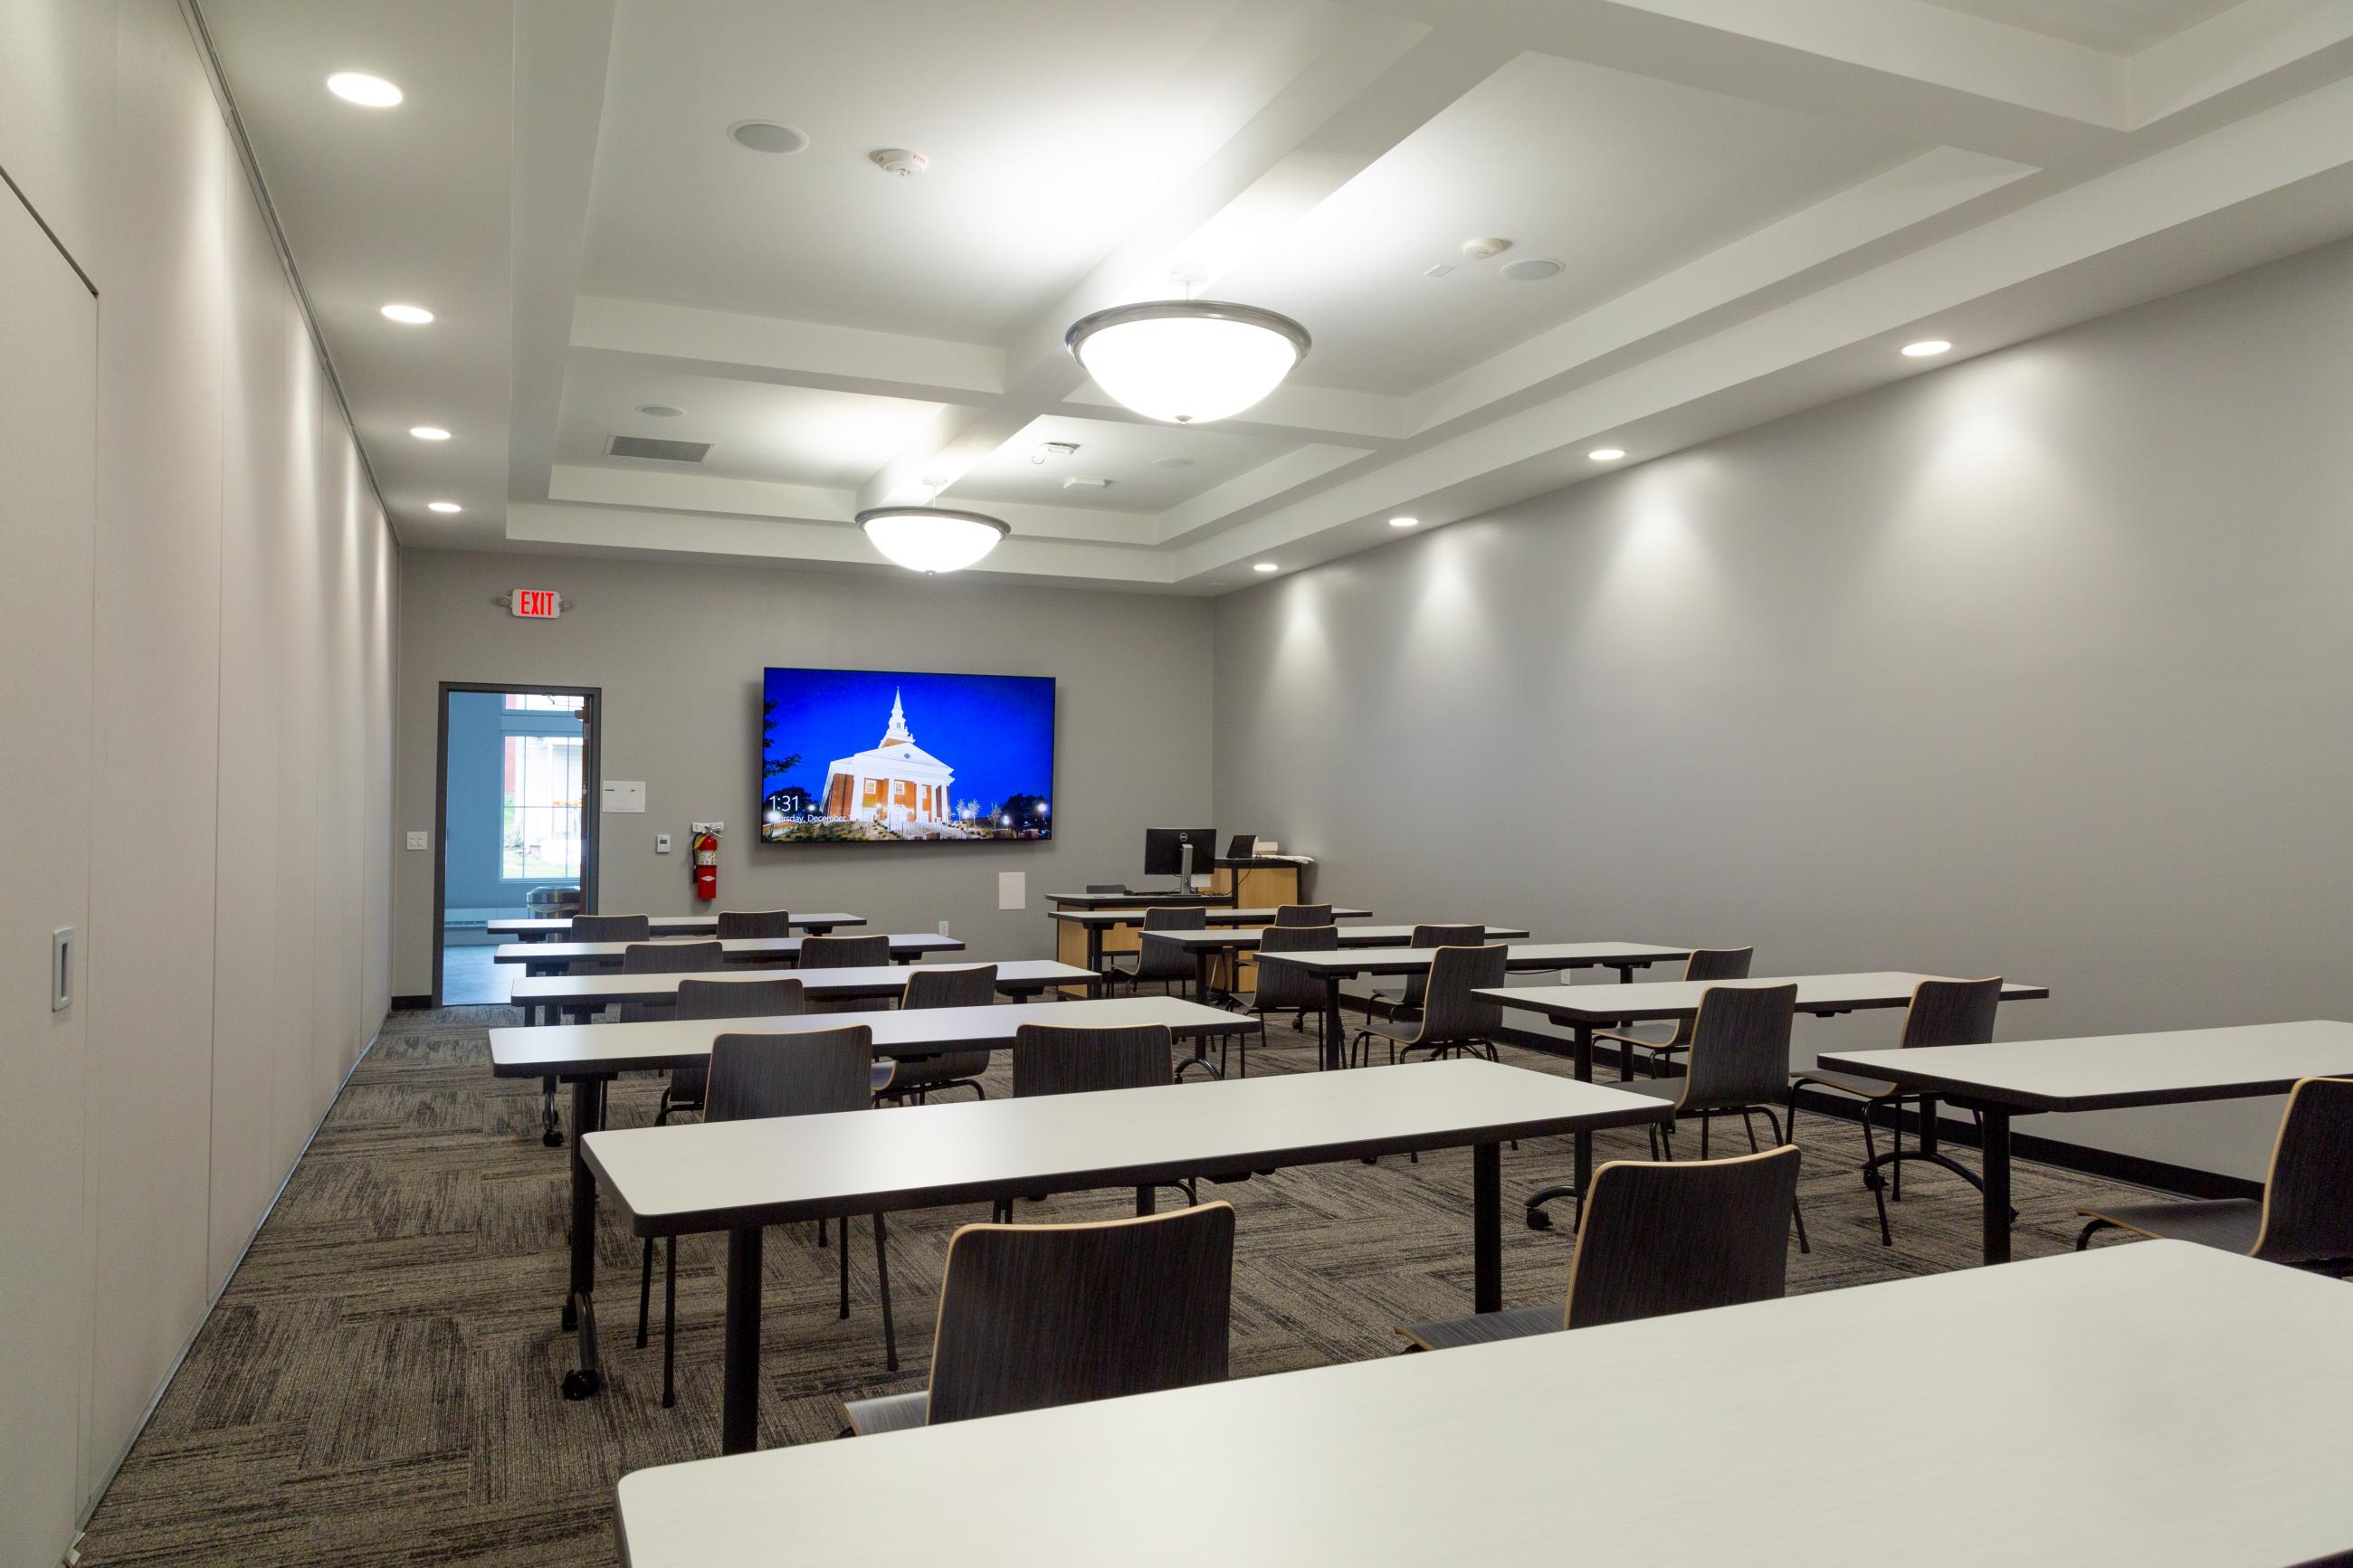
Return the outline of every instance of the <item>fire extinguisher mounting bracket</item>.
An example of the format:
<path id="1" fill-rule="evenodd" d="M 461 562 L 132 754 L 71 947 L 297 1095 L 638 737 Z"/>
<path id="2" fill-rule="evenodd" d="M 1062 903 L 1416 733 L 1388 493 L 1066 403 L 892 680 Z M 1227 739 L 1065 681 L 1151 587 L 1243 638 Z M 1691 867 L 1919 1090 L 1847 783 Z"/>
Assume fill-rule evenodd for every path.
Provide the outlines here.
<path id="1" fill-rule="evenodd" d="M 724 822 L 696 822 L 691 825 L 691 831 L 698 834 L 708 833 L 714 835 L 724 834 Z"/>

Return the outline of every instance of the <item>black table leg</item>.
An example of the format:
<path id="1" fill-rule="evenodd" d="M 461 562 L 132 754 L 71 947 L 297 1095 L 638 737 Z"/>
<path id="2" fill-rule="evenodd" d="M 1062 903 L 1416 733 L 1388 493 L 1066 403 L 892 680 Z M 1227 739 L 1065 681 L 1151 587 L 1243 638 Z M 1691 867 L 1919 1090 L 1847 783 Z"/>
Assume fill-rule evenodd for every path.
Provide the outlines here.
<path id="1" fill-rule="evenodd" d="M 1212 952 L 1205 947 L 1196 951 L 1196 1000 L 1208 1005 L 1211 992 L 1213 958 Z"/>
<path id="2" fill-rule="evenodd" d="M 564 1398 L 574 1400 L 588 1398 L 601 1390 L 601 1373 L 593 1303 L 596 1195 L 596 1177 L 585 1160 L 582 1137 L 599 1124 L 606 1079 L 584 1075 L 573 1082 L 573 1137 L 571 1142 L 571 1199 L 569 1287 L 562 1318 L 564 1327 L 577 1333 L 577 1365 L 565 1374 L 561 1384 Z"/>
<path id="3" fill-rule="evenodd" d="M 756 1226 L 729 1231 L 723 1335 L 723 1454 L 753 1452 L 757 1447 L 764 1230 Z M 840 1240 L 845 1249 L 849 1245 L 846 1222 Z"/>
<path id="4" fill-rule="evenodd" d="M 1545 1187 L 1529 1195 L 1525 1204 L 1526 1222 L 1530 1229 L 1551 1229 L 1552 1221 L 1544 1205 L 1558 1196 L 1580 1198 L 1590 1185 L 1592 1160 L 1592 1137 L 1589 1131 L 1581 1130 L 1573 1134 L 1573 1164 L 1571 1183 Z M 1593 1024 L 1581 1021 L 1573 1025 L 1573 1073 L 1578 1080 L 1588 1082 L 1593 1081 Z"/>
<path id="5" fill-rule="evenodd" d="M 2011 1260 L 2010 1197 L 2010 1115 L 2007 1109 L 1988 1106 L 1982 1110 L 1983 1261 L 1989 1265 Z"/>
<path id="6" fill-rule="evenodd" d="M 1502 1253 L 1500 1233 L 1501 1181 L 1500 1144 L 1486 1142 L 1473 1146 L 1474 1312 L 1494 1312 L 1502 1310 Z"/>
<path id="7" fill-rule="evenodd" d="M 1325 976 L 1324 1028 L 1321 1066 L 1325 1070 L 1345 1066 L 1345 1031 L 1341 1014 L 1341 979 L 1336 973 Z"/>
<path id="8" fill-rule="evenodd" d="M 1104 963 L 1103 942 L 1103 927 L 1098 924 L 1086 923 L 1083 928 L 1086 931 L 1087 952 L 1087 968 L 1101 973 Z"/>

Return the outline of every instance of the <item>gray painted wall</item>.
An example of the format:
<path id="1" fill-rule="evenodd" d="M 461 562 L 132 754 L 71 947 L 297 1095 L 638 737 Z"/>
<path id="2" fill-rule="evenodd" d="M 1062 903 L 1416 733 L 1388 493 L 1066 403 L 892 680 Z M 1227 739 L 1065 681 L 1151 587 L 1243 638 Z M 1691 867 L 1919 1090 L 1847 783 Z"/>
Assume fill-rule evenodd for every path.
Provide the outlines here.
<path id="1" fill-rule="evenodd" d="M 2353 863 L 2347 799 L 2353 781 L 2352 448 L 2353 247 L 2338 246 L 1226 598 L 1218 616 L 1217 812 L 1323 858 L 1324 888 L 1398 915 L 1509 917 L 1553 936 L 1757 945 L 1759 973 L 1903 968 L 2047 982 L 2054 999 L 2005 1008 L 2001 1034 L 2024 1038 L 2353 1014 Z M 2251 1102 L 2024 1121 L 2021 1129 L 2249 1177 L 2262 1174 L 2279 1105 Z M 1896 1014 L 1800 1024 L 1799 1049 L 1893 1043 Z"/>
<path id="2" fill-rule="evenodd" d="M 870 916 L 875 930 L 929 930 L 944 918 L 977 957 L 1047 956 L 1052 949 L 1043 894 L 1140 875 L 1142 829 L 1208 815 L 1212 607 L 1198 600 L 901 577 L 653 563 L 409 551 L 403 553 L 396 836 L 433 826 L 436 704 L 440 680 L 587 685 L 604 689 L 603 776 L 647 782 L 646 815 L 604 815 L 600 907 L 610 912 L 685 913 L 694 909 L 685 838 L 692 820 L 723 820 L 720 908 L 844 909 Z M 1059 681 L 1055 838 L 1046 844 L 777 847 L 755 841 L 760 674 L 770 664 L 1053 676 Z M 433 931 L 431 854 L 396 852 L 395 994 L 428 990 Z M 554 623 L 517 621 L 493 601 L 517 584 L 558 588 L 574 605 Z M 1027 909 L 997 910 L 997 876 L 1006 870 L 1027 873 Z M 674 853 L 655 854 L 656 834 L 672 834 Z"/>

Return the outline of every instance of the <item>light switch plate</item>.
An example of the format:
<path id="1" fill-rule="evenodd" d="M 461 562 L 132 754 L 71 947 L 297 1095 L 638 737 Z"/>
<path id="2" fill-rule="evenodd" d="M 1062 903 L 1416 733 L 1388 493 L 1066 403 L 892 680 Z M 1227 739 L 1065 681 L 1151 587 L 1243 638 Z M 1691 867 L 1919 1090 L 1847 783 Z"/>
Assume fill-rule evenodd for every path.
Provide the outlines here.
<path id="1" fill-rule="evenodd" d="M 668 854 L 671 852 L 671 837 L 667 834 L 657 835 L 656 850 L 657 854 Z"/>
<path id="2" fill-rule="evenodd" d="M 998 908 L 1002 910 L 1019 910 L 1026 908 L 1026 872 L 999 872 L 998 877 Z"/>
<path id="3" fill-rule="evenodd" d="M 429 847 L 429 836 L 427 832 L 413 830 L 406 833 L 406 839 L 407 849 L 411 851 L 423 851 Z"/>

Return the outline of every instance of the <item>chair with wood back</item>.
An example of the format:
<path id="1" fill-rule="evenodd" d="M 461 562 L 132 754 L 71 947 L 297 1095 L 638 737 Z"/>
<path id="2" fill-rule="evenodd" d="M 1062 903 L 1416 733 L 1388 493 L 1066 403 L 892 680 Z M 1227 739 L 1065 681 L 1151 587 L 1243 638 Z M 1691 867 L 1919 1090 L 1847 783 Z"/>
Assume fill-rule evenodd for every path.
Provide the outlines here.
<path id="1" fill-rule="evenodd" d="M 585 914 L 573 916 L 566 940 L 576 942 L 644 942 L 650 939 L 650 917 L 644 914 Z"/>
<path id="2" fill-rule="evenodd" d="M 704 973 L 723 970 L 726 965 L 723 945 L 715 941 L 632 942 L 624 949 L 621 973 L 631 975 Z M 621 1022 L 644 1022 L 674 1016 L 671 1003 L 623 1002 L 620 1008 Z"/>
<path id="3" fill-rule="evenodd" d="M 771 976 L 740 981 L 690 979 L 680 982 L 671 1016 L 679 1021 L 744 1017 L 797 1016 L 807 1011 L 803 984 L 797 978 Z M 654 1121 L 661 1125 L 672 1112 L 703 1109 L 708 1067 L 707 1060 L 671 1068 Z"/>
<path id="4" fill-rule="evenodd" d="M 1223 1381 L 1227 1375 L 1235 1215 L 1230 1205 L 1216 1202 L 1161 1215 L 1067 1226 L 967 1225 L 953 1235 L 945 1258 L 928 1390 L 847 1403 L 844 1408 L 848 1434 L 859 1436 Z"/>
<path id="5" fill-rule="evenodd" d="M 2077 1213 L 2089 1220 L 2078 1238 L 2077 1250 L 2084 1250 L 2096 1231 L 2113 1227 L 2153 1238 L 2179 1239 L 2274 1262 L 2339 1275 L 2353 1272 L 2353 1078 L 2307 1078 L 2295 1083 L 2279 1125 L 2262 1198 L 2158 1202 L 2081 1207 Z"/>
<path id="6" fill-rule="evenodd" d="M 1573 1252 L 1566 1307 L 1543 1306 L 1404 1325 L 1397 1329 L 1413 1350 L 1432 1351 L 1781 1298 L 1785 1294 L 1788 1248 L 1801 1154 L 1793 1144 L 1721 1160 L 1675 1163 L 1609 1161 L 1596 1171 Z"/>
<path id="7" fill-rule="evenodd" d="M 1370 1045 L 1376 1038 L 1388 1041 L 1392 1064 L 1416 1051 L 1427 1051 L 1434 1060 L 1452 1055 L 1482 1055 L 1492 1061 L 1497 1058 L 1492 1037 L 1503 1026 L 1501 1005 L 1475 995 L 1477 989 L 1501 987 L 1506 983 L 1508 949 L 1501 944 L 1446 947 L 1434 949 L 1418 1018 L 1402 1026 L 1370 1026 L 1359 1031 L 1355 1042 L 1368 1061 Z"/>
<path id="8" fill-rule="evenodd" d="M 1880 1173 L 1883 1165 L 1895 1166 L 1893 1194 L 1900 1202 L 1903 1163 L 1922 1159 L 1950 1171 L 1982 1189 L 1981 1176 L 1929 1144 L 1907 1152 L 1902 1142 L 1903 1113 L 1907 1101 L 1919 1105 L 1923 1112 L 1923 1139 L 1932 1136 L 1933 1098 L 1902 1091 L 1892 1084 L 1819 1067 L 1792 1072 L 1788 1091 L 1788 1117 L 1792 1140 L 1800 1089 L 1811 1087 L 1854 1097 L 1862 1101 L 1860 1118 L 1867 1154 L 1862 1175 L 1874 1197 L 1883 1246 L 1893 1246 L 1887 1211 L 1888 1182 Z M 1990 1042 L 2003 981 L 1996 976 L 1972 980 L 1926 979 L 1915 987 L 1898 1042 L 1899 1049 Z M 1883 1155 L 1875 1151 L 1871 1113 L 1879 1103 L 1890 1106 L 1892 1150 Z"/>
<path id="9" fill-rule="evenodd" d="M 1427 988 L 1427 970 L 1408 973 L 1396 984 L 1373 984 L 1363 1004 L 1368 1026 L 1376 1001 L 1388 1004 L 1388 1016 L 1393 1023 L 1404 1024 L 1419 1019 Z M 1407 945 L 1417 949 L 1482 945 L 1488 940 L 1485 925 L 1446 922 L 1423 922 L 1413 925 Z"/>
<path id="10" fill-rule="evenodd" d="M 782 1034 L 722 1034 L 712 1047 L 703 1118 L 707 1123 L 871 1110 L 871 1028 L 861 1025 L 828 1030 Z M 675 1404 L 676 1237 L 666 1237 L 663 1406 Z M 882 1214 L 872 1215 L 879 1292 L 889 1371 L 898 1371 L 887 1266 L 887 1230 Z M 839 1253 L 839 1317 L 849 1314 L 848 1218 L 844 1215 Z M 648 1284 L 642 1284 L 638 1343 L 645 1344 Z"/>
<path id="11" fill-rule="evenodd" d="M 793 930 L 790 914 L 785 910 L 733 910 L 720 912 L 717 916 L 716 936 L 722 940 L 738 940 L 780 938 L 791 936 Z"/>
<path id="12" fill-rule="evenodd" d="M 890 937 L 886 934 L 860 935 L 814 935 L 802 938 L 797 967 L 805 970 L 885 966 L 892 962 Z"/>
<path id="13" fill-rule="evenodd" d="M 1113 960 L 1108 961 L 1107 984 L 1124 980 L 1134 993 L 1144 982 L 1156 982 L 1172 996 L 1179 986 L 1197 979 L 1197 966 L 1192 954 L 1179 945 L 1154 941 L 1155 933 L 1207 930 L 1206 910 L 1199 906 L 1161 907 L 1146 908 L 1139 934 L 1135 962 L 1124 967 Z"/>
<path id="14" fill-rule="evenodd" d="M 1314 928 L 1332 924 L 1334 906 L 1328 903 L 1315 904 L 1294 904 L 1281 905 L 1276 908 L 1273 924 L 1275 928 Z"/>
<path id="15" fill-rule="evenodd" d="M 1167 1086 L 1176 1081 L 1173 1033 L 1164 1025 L 1115 1027 L 1085 1027 L 1025 1024 L 1018 1026 L 1012 1054 L 1013 1093 L 1016 1099 Z M 1012 1199 L 997 1199 L 992 1213 L 1005 1220 L 1012 1217 Z"/>
<path id="16" fill-rule="evenodd" d="M 969 1088 L 978 1099 L 987 1099 L 980 1079 L 990 1068 L 993 1052 L 984 1048 L 887 1060 L 877 1064 L 874 1094 L 904 1104 L 911 1097 L 916 1103 L 925 1103 L 929 1092 L 957 1087 Z M 997 970 L 995 964 L 911 968 L 899 1004 L 902 1010 L 986 1006 L 994 1004 Z"/>
<path id="17" fill-rule="evenodd" d="M 1268 954 L 1337 952 L 1339 929 L 1335 923 L 1325 925 L 1266 928 L 1261 934 L 1254 991 L 1236 1003 L 1255 1017 L 1256 1030 L 1264 1043 L 1269 1014 L 1290 1010 L 1297 1016 L 1312 1013 L 1316 1020 L 1316 1036 L 1320 1048 L 1324 1024 L 1323 982 L 1311 972 L 1282 963 L 1269 964 L 1262 961 Z M 1247 1077 L 1248 1032 L 1239 1031 L 1227 1038 L 1240 1042 L 1241 1076 Z M 1220 1046 L 1219 1073 L 1222 1078 L 1226 1066 L 1224 1044 Z"/>
<path id="18" fill-rule="evenodd" d="M 1620 1082 L 1632 1079 L 1636 1049 L 1649 1052 L 1649 1076 L 1660 1078 L 1672 1058 L 1689 1049 L 1693 1019 L 1679 1020 L 1669 1037 L 1658 1039 L 1626 1031 L 1597 1031 L 1594 1040 L 1611 1042 L 1618 1050 Z M 1746 979 L 1751 972 L 1754 948 L 1723 950 L 1695 950 L 1688 955 L 1682 979 L 1686 983 Z"/>

